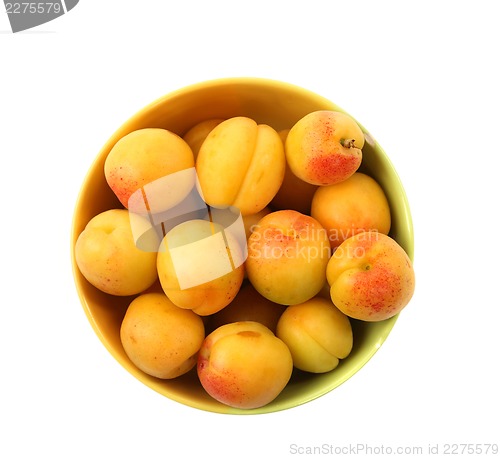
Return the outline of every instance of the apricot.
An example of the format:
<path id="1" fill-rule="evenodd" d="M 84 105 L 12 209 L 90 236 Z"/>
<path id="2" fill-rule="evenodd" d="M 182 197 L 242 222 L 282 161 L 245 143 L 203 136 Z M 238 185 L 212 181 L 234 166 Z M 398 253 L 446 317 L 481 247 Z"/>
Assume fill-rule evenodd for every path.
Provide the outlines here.
<path id="1" fill-rule="evenodd" d="M 204 325 L 201 318 L 192 311 L 182 309 L 176 306 L 162 293 L 147 293 L 139 296 L 132 301 L 128 307 L 120 328 L 120 338 L 125 352 L 134 365 L 144 372 L 155 377 L 163 379 L 172 379 L 184 374 L 191 370 L 196 365 L 198 352 L 203 342 L 205 335 Z"/>
<path id="2" fill-rule="evenodd" d="M 312 200 L 311 211 L 311 216 L 321 223 L 327 231 L 332 248 L 338 247 L 343 241 L 359 232 L 368 231 L 377 231 L 388 235 L 391 225 L 391 214 L 389 204 L 384 191 L 375 179 L 363 173 L 357 172 L 346 180 L 333 185 L 320 187 L 316 191 Z"/>
<path id="3" fill-rule="evenodd" d="M 277 132 L 270 126 L 263 124 L 258 124 L 252 119 L 245 117 L 235 117 L 226 120 L 219 124 L 208 134 L 199 151 L 196 164 L 201 194 L 208 205 L 216 207 L 233 206 L 238 208 L 243 215 L 256 213 L 266 207 L 277 192 L 283 180 L 285 168 L 285 156 L 282 142 Z"/>
<path id="4" fill-rule="evenodd" d="M 381 321 L 392 317 L 399 313 L 409 302 L 414 293 L 415 283 L 415 275 L 412 263 L 404 249 L 392 238 L 387 235 L 376 232 L 362 232 L 347 239 L 339 246 L 332 256 L 327 267 L 327 280 L 330 287 L 331 298 L 336 307 L 350 317 L 364 321 Z"/>
<path id="5" fill-rule="evenodd" d="M 286 344 L 275 336 L 267 327 L 260 323 L 248 321 L 225 324 L 218 328 L 206 337 L 199 352 L 197 367 L 197 372 L 202 386 L 211 397 L 226 405 L 242 409 L 251 409 L 261 407 L 271 402 L 280 394 L 287 384 L 293 371 L 293 363 L 291 354 Z"/>
<path id="6" fill-rule="evenodd" d="M 210 315 L 222 309 L 232 301 L 240 289 L 244 276 L 244 261 L 243 248 L 235 237 L 220 225 L 209 221 L 196 219 L 184 222 L 171 229 L 166 235 L 161 243 L 157 259 L 158 276 L 163 290 L 172 302 L 179 307 L 192 310 L 199 315 Z"/>
<path id="7" fill-rule="evenodd" d="M 317 188 L 317 186 L 304 181 L 296 176 L 291 170 L 287 162 L 284 177 L 282 184 L 277 193 L 270 204 L 274 209 L 279 210 L 289 209 L 298 211 L 305 214 L 310 214 L 311 204 L 313 196 Z M 289 129 L 278 131 L 284 145 L 285 144 Z"/>
<path id="8" fill-rule="evenodd" d="M 320 110 L 307 114 L 293 125 L 286 139 L 285 148 L 287 162 L 292 172 L 302 180 L 315 185 L 329 185 L 343 181 L 356 172 L 362 162 L 362 149 L 364 145 L 364 135 L 358 124 L 349 116 L 341 112 L 326 110 Z"/>
<path id="9" fill-rule="evenodd" d="M 131 226 L 140 227 L 148 226 L 148 222 L 140 216 L 132 213 L 125 209 L 111 209 L 94 216 L 88 223 L 77 239 L 74 249 L 76 263 L 80 271 L 87 281 L 100 290 L 111 295 L 126 296 L 140 293 L 150 287 L 158 278 L 156 267 L 157 251 L 160 241 L 155 231 L 147 231 L 141 241 L 141 248 L 137 247 Z"/>
<path id="10" fill-rule="evenodd" d="M 210 316 L 208 324 L 209 329 L 213 330 L 225 324 L 241 321 L 253 321 L 258 322 L 268 327 L 271 331 L 275 332 L 278 321 L 286 306 L 275 303 L 265 298 L 259 293 L 255 289 L 251 284 L 248 283 L 243 285 L 239 292 L 231 303 L 218 312 Z"/>
<path id="11" fill-rule="evenodd" d="M 212 118 L 200 122 L 195 125 L 191 128 L 183 135 L 183 139 L 187 142 L 191 149 L 196 160 L 199 150 L 202 144 L 208 135 L 217 125 L 221 123 L 225 119 L 217 118 Z"/>
<path id="12" fill-rule="evenodd" d="M 195 182 L 193 174 L 183 174 L 177 175 L 177 173 L 194 167 L 194 156 L 189 146 L 181 137 L 170 131 L 158 128 L 147 128 L 134 131 L 126 135 L 115 144 L 109 153 L 105 161 L 104 170 L 106 181 L 121 203 L 126 208 L 134 207 L 135 213 L 144 213 L 135 209 L 154 206 L 154 211 L 159 212 L 171 208 L 183 200 L 194 186 Z M 156 189 L 161 185 L 161 193 Z M 146 203 L 143 195 L 145 189 Z M 165 179 L 170 176 L 172 180 Z"/>
<path id="13" fill-rule="evenodd" d="M 330 300 L 319 297 L 315 297 L 303 303 L 287 307 L 278 321 L 276 334 L 290 349 L 295 367 L 301 370 L 313 373 L 324 373 L 336 369 L 341 359 L 345 358 L 350 354 L 353 344 L 353 335 L 349 318 L 337 309 Z"/>
<path id="14" fill-rule="evenodd" d="M 271 301 L 285 305 L 297 304 L 312 298 L 320 291 L 326 281 L 326 268 L 330 255 L 330 246 L 325 229 L 313 218 L 293 210 L 280 210 L 271 213 L 261 219 L 258 225 L 248 239 L 248 257 L 245 264 L 248 278 L 257 291 Z"/>

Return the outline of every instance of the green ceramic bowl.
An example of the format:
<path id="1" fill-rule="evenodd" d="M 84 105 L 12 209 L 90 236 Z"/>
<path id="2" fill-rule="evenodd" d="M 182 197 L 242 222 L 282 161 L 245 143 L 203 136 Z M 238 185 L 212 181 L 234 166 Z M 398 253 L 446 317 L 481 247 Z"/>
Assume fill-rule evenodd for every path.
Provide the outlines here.
<path id="1" fill-rule="evenodd" d="M 360 370 L 374 355 L 388 336 L 397 320 L 397 316 L 382 322 L 370 323 L 353 320 L 354 346 L 351 354 L 332 371 L 324 374 L 307 374 L 296 371 L 284 391 L 271 403 L 261 408 L 250 410 L 242 410 L 228 407 L 216 401 L 206 394 L 199 382 L 194 370 L 174 380 L 160 380 L 145 374 L 135 367 L 127 357 L 121 345 L 119 333 L 122 318 L 130 301 L 130 297 L 113 297 L 99 291 L 88 283 L 79 272 L 74 259 L 74 246 L 79 234 L 92 217 L 108 209 L 122 207 L 108 186 L 103 172 L 105 159 L 116 142 L 125 135 L 137 129 L 151 127 L 165 128 L 183 136 L 193 125 L 210 118 L 227 118 L 235 116 L 246 116 L 280 130 L 289 128 L 307 113 L 322 109 L 344 111 L 329 100 L 300 87 L 278 81 L 255 78 L 229 78 L 209 81 L 189 86 L 166 95 L 151 103 L 129 119 L 115 132 L 99 152 L 82 185 L 74 212 L 71 239 L 71 248 L 74 278 L 82 305 L 93 328 L 105 347 L 123 367 L 145 385 L 170 399 L 194 408 L 213 412 L 231 414 L 246 414 L 269 413 L 291 408 L 316 399 L 333 390 Z M 390 234 L 406 251 L 412 260 L 414 244 L 412 222 L 408 202 L 401 182 L 386 153 L 362 125 L 367 137 L 363 151 L 362 171 L 374 177 L 384 189 L 389 201 L 392 214 L 392 228 Z"/>

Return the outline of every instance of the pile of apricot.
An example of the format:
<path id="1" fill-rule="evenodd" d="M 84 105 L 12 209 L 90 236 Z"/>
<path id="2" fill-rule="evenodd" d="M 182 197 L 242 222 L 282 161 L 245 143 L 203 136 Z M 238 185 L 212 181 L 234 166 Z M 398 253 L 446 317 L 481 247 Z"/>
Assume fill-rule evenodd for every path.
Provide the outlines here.
<path id="1" fill-rule="evenodd" d="M 402 247 L 388 235 L 391 227 L 390 207 L 383 189 L 372 177 L 358 171 L 363 159 L 364 133 L 352 118 L 342 112 L 325 110 L 309 113 L 282 132 L 244 116 L 208 120 L 194 125 L 182 136 L 161 128 L 142 128 L 122 137 L 109 152 L 103 170 L 107 183 L 122 205 L 94 216 L 78 237 L 75 247 L 75 261 L 86 280 L 106 294 L 131 297 L 121 325 L 120 337 L 126 355 L 141 371 L 161 379 L 171 379 L 195 370 L 203 387 L 210 396 L 226 405 L 244 409 L 260 408 L 274 400 L 288 384 L 294 370 L 322 373 L 334 370 L 350 353 L 354 344 L 351 320 L 380 321 L 396 315 L 410 302 L 414 289 L 413 265 Z"/>

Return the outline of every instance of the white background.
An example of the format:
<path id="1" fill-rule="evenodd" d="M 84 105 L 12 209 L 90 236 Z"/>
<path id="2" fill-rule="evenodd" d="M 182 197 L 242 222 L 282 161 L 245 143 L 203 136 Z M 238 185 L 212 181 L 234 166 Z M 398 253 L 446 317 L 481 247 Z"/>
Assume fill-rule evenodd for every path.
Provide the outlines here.
<path id="1" fill-rule="evenodd" d="M 424 446 L 451 443 L 499 443 L 499 290 L 500 254 L 498 236 L 499 87 L 498 44 L 500 40 L 495 1 L 259 1 L 245 2 L 82 0 L 68 15 L 24 33 L 11 34 L 6 14 L 0 12 L 0 259 L 2 264 L 0 330 L 0 457 L 116 457 L 253 456 L 284 457 L 305 454 L 307 446 L 364 444 L 371 447 Z M 361 371 L 335 391 L 298 408 L 269 415 L 235 417 L 204 413 L 165 399 L 133 378 L 107 353 L 87 321 L 75 291 L 70 264 L 69 234 L 74 205 L 83 178 L 102 145 L 121 123 L 145 105 L 168 92 L 199 81 L 228 76 L 256 76 L 276 79 L 303 86 L 334 101 L 365 125 L 389 154 L 406 188 L 414 219 L 417 290 L 385 344 Z"/>

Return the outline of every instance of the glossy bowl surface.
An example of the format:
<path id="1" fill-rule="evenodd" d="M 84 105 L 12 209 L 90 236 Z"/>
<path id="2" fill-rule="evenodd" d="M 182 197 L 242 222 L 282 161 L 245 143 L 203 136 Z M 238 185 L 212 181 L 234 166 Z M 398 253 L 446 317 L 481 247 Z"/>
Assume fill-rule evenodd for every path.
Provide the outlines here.
<path id="1" fill-rule="evenodd" d="M 121 321 L 132 297 L 113 297 L 100 292 L 86 281 L 77 268 L 74 256 L 74 246 L 79 234 L 91 218 L 101 212 L 111 208 L 121 208 L 120 204 L 107 184 L 104 175 L 104 162 L 109 152 L 117 141 L 129 132 L 146 127 L 162 127 L 183 136 L 193 125 L 210 118 L 227 118 L 235 116 L 246 116 L 280 130 L 288 128 L 309 112 L 322 109 L 344 111 L 326 98 L 300 87 L 275 80 L 242 77 L 212 80 L 192 85 L 165 95 L 145 107 L 123 124 L 109 139 L 98 154 L 83 182 L 74 211 L 71 238 L 71 254 L 75 283 L 84 310 L 95 332 L 105 347 L 122 366 L 147 386 L 168 398 L 191 407 L 207 411 L 230 414 L 247 414 L 268 413 L 288 409 L 316 399 L 333 390 L 360 370 L 372 357 L 386 339 L 397 320 L 397 316 L 381 322 L 369 323 L 352 320 L 354 335 L 354 346 L 350 355 L 334 370 L 328 373 L 316 375 L 294 372 L 292 379 L 283 392 L 271 403 L 261 408 L 250 410 L 242 410 L 228 407 L 214 400 L 205 393 L 193 371 L 174 380 L 159 380 L 140 371 L 130 362 L 121 345 L 119 333 Z M 414 247 L 413 228 L 408 200 L 401 182 L 388 156 L 364 127 L 360 124 L 366 135 L 366 141 L 363 150 L 363 162 L 360 170 L 374 177 L 384 189 L 388 198 L 392 215 L 392 228 L 390 234 L 406 251 L 412 260 Z"/>

